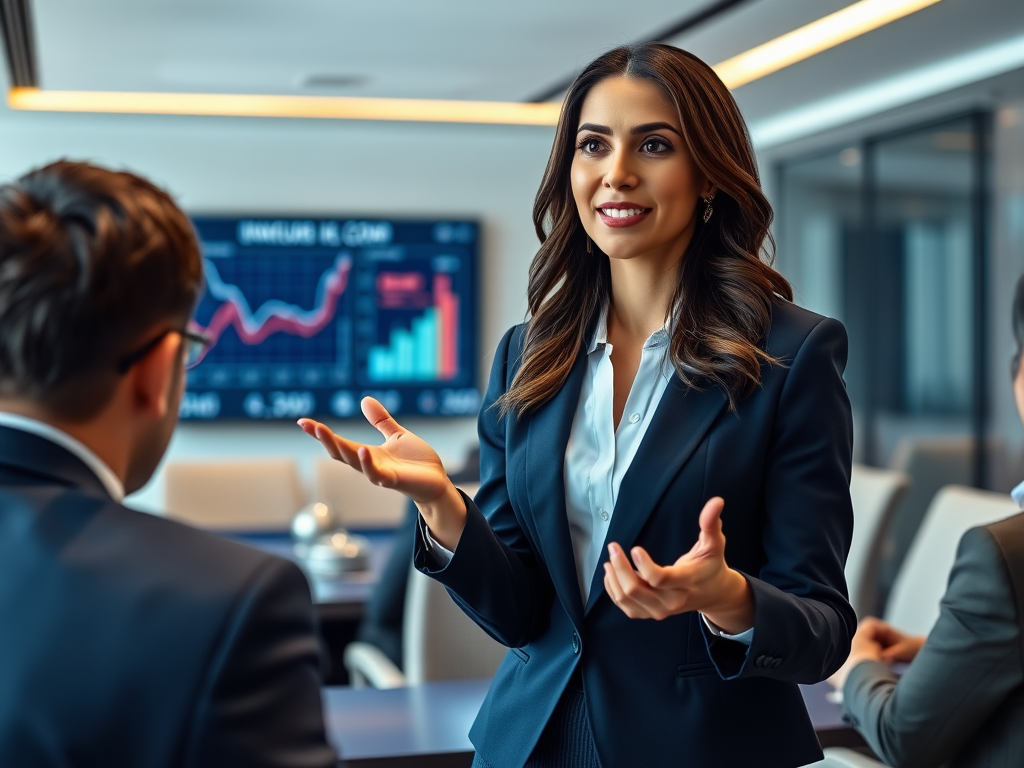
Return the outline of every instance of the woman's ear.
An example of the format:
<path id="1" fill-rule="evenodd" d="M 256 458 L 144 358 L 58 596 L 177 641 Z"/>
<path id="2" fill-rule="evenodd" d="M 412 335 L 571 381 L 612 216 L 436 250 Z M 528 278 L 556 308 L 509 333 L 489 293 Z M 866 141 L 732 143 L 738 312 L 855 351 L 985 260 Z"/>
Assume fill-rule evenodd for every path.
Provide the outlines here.
<path id="1" fill-rule="evenodd" d="M 131 387 L 135 405 L 144 415 L 157 419 L 163 418 L 167 412 L 174 377 L 180 375 L 182 363 L 181 357 L 182 339 L 179 333 L 168 333 L 154 349 L 141 360 L 133 366 L 128 375 L 132 377 Z"/>

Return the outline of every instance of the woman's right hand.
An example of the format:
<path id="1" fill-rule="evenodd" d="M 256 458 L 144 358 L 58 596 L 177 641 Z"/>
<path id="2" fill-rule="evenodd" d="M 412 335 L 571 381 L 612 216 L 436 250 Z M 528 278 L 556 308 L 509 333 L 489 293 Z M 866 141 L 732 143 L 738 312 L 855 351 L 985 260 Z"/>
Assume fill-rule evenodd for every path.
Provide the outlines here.
<path id="1" fill-rule="evenodd" d="M 360 471 L 374 484 L 401 492 L 416 504 L 434 539 L 447 549 L 454 552 L 465 523 L 466 509 L 464 500 L 449 479 L 438 455 L 426 442 L 397 423 L 378 400 L 366 396 L 361 402 L 361 409 L 365 417 L 385 438 L 383 445 L 373 446 L 353 442 L 337 435 L 324 425 L 311 419 L 300 419 L 297 424 L 308 434 L 318 439 L 333 458 Z"/>

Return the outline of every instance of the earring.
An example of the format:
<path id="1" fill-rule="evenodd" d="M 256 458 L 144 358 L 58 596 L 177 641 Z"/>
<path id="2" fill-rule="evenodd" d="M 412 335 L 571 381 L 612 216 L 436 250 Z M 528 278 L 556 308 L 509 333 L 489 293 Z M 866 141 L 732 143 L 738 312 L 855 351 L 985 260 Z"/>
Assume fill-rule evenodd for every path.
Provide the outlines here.
<path id="1" fill-rule="evenodd" d="M 706 224 L 710 219 L 712 215 L 713 211 L 712 203 L 713 199 L 713 195 L 708 195 L 703 198 L 706 206 L 703 216 L 703 222 Z"/>
<path id="2" fill-rule="evenodd" d="M 592 254 L 592 246 L 591 239 L 587 235 L 586 242 L 586 250 L 588 254 Z"/>

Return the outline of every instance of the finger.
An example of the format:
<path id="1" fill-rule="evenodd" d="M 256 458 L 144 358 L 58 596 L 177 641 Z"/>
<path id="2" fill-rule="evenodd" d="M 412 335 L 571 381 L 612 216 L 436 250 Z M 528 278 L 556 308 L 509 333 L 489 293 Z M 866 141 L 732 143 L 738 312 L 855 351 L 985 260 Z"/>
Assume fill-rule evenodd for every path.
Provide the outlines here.
<path id="1" fill-rule="evenodd" d="M 298 426 L 305 432 L 311 436 L 315 436 L 315 429 L 320 423 L 314 420 L 306 418 L 302 418 L 297 421 Z"/>
<path id="2" fill-rule="evenodd" d="M 614 602 L 618 605 L 622 603 L 624 599 L 623 593 L 610 563 L 603 563 L 604 573 L 604 583 L 606 591 Z"/>
<path id="3" fill-rule="evenodd" d="M 604 583 L 606 591 L 616 605 L 628 617 L 634 619 L 647 617 L 641 608 L 625 594 L 623 589 L 617 578 L 616 573 L 610 563 L 606 562 L 603 565 L 605 572 Z"/>
<path id="4" fill-rule="evenodd" d="M 377 465 L 374 459 L 373 452 L 369 446 L 360 446 L 357 451 L 357 455 L 359 463 L 359 467 L 363 473 L 370 481 L 376 485 L 389 488 L 393 488 L 397 483 L 397 473 L 393 470 L 385 470 Z"/>
<path id="5" fill-rule="evenodd" d="M 387 439 L 401 433 L 405 431 L 394 419 L 383 405 L 374 398 L 367 396 L 362 399 L 360 405 L 365 418 Z"/>
<path id="6" fill-rule="evenodd" d="M 625 596 L 638 605 L 654 612 L 660 611 L 662 607 L 655 592 L 640 576 L 633 568 L 619 544 L 609 544 L 609 561 Z"/>
<path id="7" fill-rule="evenodd" d="M 360 444 L 345 439 L 339 436 L 322 424 L 317 424 L 314 435 L 321 443 L 332 457 L 355 468 L 359 469 L 359 462 L 357 452 Z"/>
<path id="8" fill-rule="evenodd" d="M 631 557 L 632 561 L 643 580 L 647 582 L 651 587 L 657 588 L 662 587 L 668 576 L 668 570 L 656 564 L 647 552 L 641 547 L 638 546 L 631 549 Z"/>

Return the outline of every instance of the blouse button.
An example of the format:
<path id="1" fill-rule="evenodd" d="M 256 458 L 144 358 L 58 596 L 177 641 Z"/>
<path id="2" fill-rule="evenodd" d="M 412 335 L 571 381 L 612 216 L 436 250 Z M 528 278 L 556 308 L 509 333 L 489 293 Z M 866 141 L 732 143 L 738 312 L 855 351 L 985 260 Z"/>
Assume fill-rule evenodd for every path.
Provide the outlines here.
<path id="1" fill-rule="evenodd" d="M 629 422 L 632 424 L 636 424 L 640 419 L 641 418 L 639 413 L 632 413 L 629 418 Z"/>
<path id="2" fill-rule="evenodd" d="M 607 521 L 609 518 L 609 514 L 607 510 L 603 509 L 600 512 L 600 516 L 603 521 Z"/>

